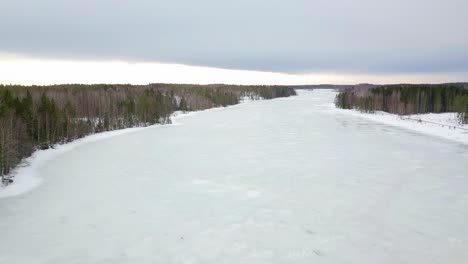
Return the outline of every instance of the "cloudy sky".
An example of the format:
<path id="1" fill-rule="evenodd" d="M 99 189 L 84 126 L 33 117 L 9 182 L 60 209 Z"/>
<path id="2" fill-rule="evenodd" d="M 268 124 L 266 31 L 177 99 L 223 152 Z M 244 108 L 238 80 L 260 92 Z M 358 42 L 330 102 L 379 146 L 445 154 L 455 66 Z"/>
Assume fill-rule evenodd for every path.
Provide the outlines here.
<path id="1" fill-rule="evenodd" d="M 168 81 L 172 82 L 307 83 L 331 82 L 340 83 L 367 82 L 423 82 L 468 81 L 468 0 L 239 0 L 233 1 L 211 0 L 184 1 L 178 0 L 1 0 L 0 8 L 0 82 L 122 82 L 151 82 Z"/>

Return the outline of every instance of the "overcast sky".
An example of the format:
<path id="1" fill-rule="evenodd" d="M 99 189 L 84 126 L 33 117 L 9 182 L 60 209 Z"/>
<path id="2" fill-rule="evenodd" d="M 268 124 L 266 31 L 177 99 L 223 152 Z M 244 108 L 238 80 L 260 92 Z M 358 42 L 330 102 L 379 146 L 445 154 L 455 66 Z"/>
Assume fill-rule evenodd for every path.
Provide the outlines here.
<path id="1" fill-rule="evenodd" d="M 195 1 L 165 0 L 0 0 L 0 54 L 17 54 L 46 59 L 108 61 L 174 63 L 198 66 L 259 71 L 270 71 L 294 74 L 329 72 L 346 75 L 353 74 L 459 74 L 468 72 L 468 0 L 247 0 L 226 1 L 218 0 L 199 0 Z"/>

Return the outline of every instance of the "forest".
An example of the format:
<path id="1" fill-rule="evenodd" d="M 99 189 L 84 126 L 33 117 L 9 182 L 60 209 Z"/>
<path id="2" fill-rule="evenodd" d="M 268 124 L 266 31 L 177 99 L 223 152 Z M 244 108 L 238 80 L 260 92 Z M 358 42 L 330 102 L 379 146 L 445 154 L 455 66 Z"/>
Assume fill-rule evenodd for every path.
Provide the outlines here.
<path id="1" fill-rule="evenodd" d="M 295 95 L 294 89 L 286 86 L 263 86 L 213 85 L 154 84 L 144 85 L 116 85 L 100 84 L 94 85 L 68 84 L 67 85 L 35 86 L 0 85 L 0 176 L 6 175 L 26 157 L 30 156 L 36 149 L 45 149 L 95 133 L 131 127 L 170 123 L 170 115 L 175 111 L 193 111 L 236 104 L 244 97 L 270 99 Z"/>
<path id="2" fill-rule="evenodd" d="M 460 123 L 464 124 L 468 124 L 468 86 L 461 84 L 414 85 L 406 85 L 384 85 L 368 89 L 361 89 L 351 88 L 339 92 L 335 99 L 335 105 L 340 108 L 349 109 L 357 109 L 364 112 L 382 111 L 402 115 L 429 113 L 457 112 Z"/>

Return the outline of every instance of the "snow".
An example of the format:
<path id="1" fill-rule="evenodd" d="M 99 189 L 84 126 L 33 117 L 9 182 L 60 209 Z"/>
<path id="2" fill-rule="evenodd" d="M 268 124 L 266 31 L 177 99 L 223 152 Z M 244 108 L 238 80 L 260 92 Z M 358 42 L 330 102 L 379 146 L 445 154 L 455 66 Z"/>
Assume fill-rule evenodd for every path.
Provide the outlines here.
<path id="1" fill-rule="evenodd" d="M 260 100 L 264 100 L 264 98 L 260 96 L 253 94 L 247 94 L 249 95 L 245 95 L 240 98 L 239 102 L 242 103 L 248 103 Z"/>
<path id="2" fill-rule="evenodd" d="M 362 118 L 389 125 L 406 129 L 425 134 L 455 141 L 465 144 L 468 144 L 468 124 L 463 125 L 459 123 L 456 113 L 430 113 L 426 114 L 404 115 L 402 116 L 379 111 L 372 113 L 364 113 L 357 110 L 339 109 L 335 109 L 338 111 Z"/>
<path id="3" fill-rule="evenodd" d="M 65 153 L 85 144 L 129 133 L 138 131 L 145 128 L 143 127 L 137 127 L 133 128 L 130 128 L 94 134 L 74 141 L 69 143 L 56 145 L 52 148 L 44 150 L 38 150 L 33 153 L 32 156 L 24 160 L 18 167 L 14 169 L 8 177 L 14 177 L 14 183 L 7 186 L 0 186 L 0 198 L 2 198 L 19 195 L 27 192 L 39 186 L 42 180 L 37 174 L 37 170 L 45 164 Z"/>
<path id="4" fill-rule="evenodd" d="M 298 97 L 261 101 L 176 117 L 177 125 L 152 127 L 78 146 L 53 158 L 35 168 L 36 175 L 42 179 L 42 184 L 32 191 L 0 200 L 0 263 L 295 263 L 468 263 L 468 178 L 466 171 L 468 160 L 468 146 L 451 141 L 372 121 L 330 107 L 335 92 L 322 91 L 300 92 Z"/>
<path id="5" fill-rule="evenodd" d="M 405 119 L 412 119 L 417 121 L 421 121 L 434 123 L 438 124 L 442 126 L 449 126 L 455 128 L 463 128 L 467 129 L 468 125 L 466 124 L 460 124 L 460 122 L 457 116 L 457 113 L 429 113 L 427 114 L 422 114 L 406 115 L 402 117 Z"/>

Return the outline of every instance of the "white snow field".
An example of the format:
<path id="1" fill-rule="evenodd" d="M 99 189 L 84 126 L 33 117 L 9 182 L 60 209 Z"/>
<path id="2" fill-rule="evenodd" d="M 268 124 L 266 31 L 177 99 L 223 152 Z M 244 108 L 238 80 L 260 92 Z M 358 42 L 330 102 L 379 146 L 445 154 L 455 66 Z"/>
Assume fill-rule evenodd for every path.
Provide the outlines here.
<path id="1" fill-rule="evenodd" d="M 392 263 L 468 263 L 468 146 L 458 142 L 413 132 L 334 110 L 330 105 L 335 95 L 333 91 L 317 90 L 291 98 L 260 101 L 188 116 L 177 120 L 178 125 L 154 127 L 77 146 L 72 150 L 55 156 L 33 169 L 43 183 L 29 192 L 0 199 L 0 263 L 68 263 L 237 263 Z"/>

